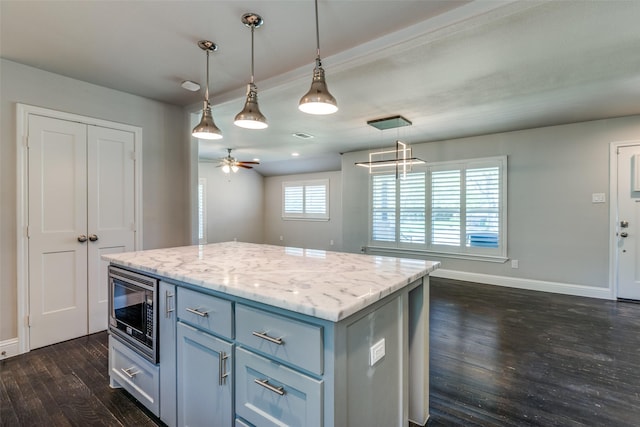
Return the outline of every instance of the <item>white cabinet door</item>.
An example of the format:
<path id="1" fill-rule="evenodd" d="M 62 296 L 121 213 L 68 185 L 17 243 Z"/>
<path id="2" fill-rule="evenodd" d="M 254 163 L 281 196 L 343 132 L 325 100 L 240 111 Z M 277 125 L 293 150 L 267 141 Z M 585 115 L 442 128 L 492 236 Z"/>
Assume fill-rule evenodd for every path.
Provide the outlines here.
<path id="1" fill-rule="evenodd" d="M 87 241 L 87 202 L 86 125 L 39 116 L 31 115 L 29 119 L 29 210 L 29 295 L 30 347 L 33 349 L 87 334 Z"/>
<path id="2" fill-rule="evenodd" d="M 178 343 L 177 354 L 178 368 L 177 372 L 178 384 L 178 425 L 193 427 L 221 427 L 232 426 L 233 421 L 232 390 L 233 379 L 231 375 L 232 367 L 232 344 L 182 323 L 178 321 Z"/>
<path id="3" fill-rule="evenodd" d="M 130 132 L 94 126 L 89 126 L 87 144 L 87 215 L 88 221 L 87 234 L 89 239 L 87 243 L 88 253 L 88 291 L 89 311 L 88 326 L 89 334 L 107 329 L 108 304 L 108 262 L 101 259 L 101 255 L 106 254 L 134 251 L 135 245 L 134 182 L 134 134 Z"/>
<path id="4" fill-rule="evenodd" d="M 28 160 L 29 288 L 30 349 L 36 348 L 107 329 L 107 263 L 100 260 L 102 254 L 135 250 L 135 182 L 134 133 L 30 114 L 29 119 Z"/>

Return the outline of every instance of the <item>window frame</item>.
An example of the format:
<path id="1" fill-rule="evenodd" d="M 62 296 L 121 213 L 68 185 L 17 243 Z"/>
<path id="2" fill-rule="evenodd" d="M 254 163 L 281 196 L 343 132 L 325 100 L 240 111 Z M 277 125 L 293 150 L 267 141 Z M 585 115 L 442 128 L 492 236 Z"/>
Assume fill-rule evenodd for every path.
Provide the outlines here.
<path id="1" fill-rule="evenodd" d="M 424 254 L 429 253 L 444 257 L 483 260 L 497 262 L 505 262 L 507 258 L 507 155 L 490 157 L 429 163 L 424 166 L 414 167 L 413 173 L 425 172 L 425 208 L 424 215 L 425 242 L 421 244 L 403 242 L 399 240 L 398 231 L 401 226 L 399 197 L 403 178 L 399 177 L 396 182 L 395 219 L 396 237 L 395 241 L 379 241 L 373 240 L 373 221 L 374 209 L 373 205 L 374 177 L 379 174 L 372 174 L 369 180 L 369 205 L 368 244 L 371 249 L 389 252 Z M 469 244 L 466 229 L 468 222 L 466 216 L 466 171 L 485 168 L 498 167 L 498 200 L 498 247 L 473 246 Z M 459 207 L 461 220 L 459 237 L 460 241 L 458 245 L 432 244 L 433 229 L 432 224 L 433 208 L 432 191 L 434 171 L 446 171 L 449 170 L 460 170 L 460 186 Z M 394 171 L 383 175 L 395 175 Z"/>
<path id="2" fill-rule="evenodd" d="M 330 221 L 330 206 L 329 202 L 330 198 L 330 179 L 325 179 L 304 180 L 290 181 L 282 181 L 282 191 L 281 216 L 283 220 L 323 221 Z M 308 199 L 307 196 L 307 188 L 320 186 L 324 187 L 324 213 L 309 212 L 307 206 Z M 286 188 L 302 187 L 302 194 L 301 199 L 302 207 L 302 211 L 295 213 L 286 211 L 287 199 Z"/>

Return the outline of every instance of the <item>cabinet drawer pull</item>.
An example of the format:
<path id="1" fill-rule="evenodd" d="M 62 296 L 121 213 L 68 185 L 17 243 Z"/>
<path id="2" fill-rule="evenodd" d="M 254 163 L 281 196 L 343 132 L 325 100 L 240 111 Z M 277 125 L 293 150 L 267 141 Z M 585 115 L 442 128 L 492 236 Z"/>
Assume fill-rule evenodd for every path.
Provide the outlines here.
<path id="1" fill-rule="evenodd" d="M 284 341 L 280 338 L 275 338 L 268 336 L 266 331 L 264 332 L 259 332 L 255 331 L 251 333 L 253 335 L 260 338 L 276 344 L 279 345 L 283 345 Z"/>
<path id="2" fill-rule="evenodd" d="M 121 367 L 121 371 L 129 378 L 132 379 L 141 371 L 134 371 L 135 367 L 131 367 L 126 369 L 122 368 Z M 133 371 L 135 372 L 132 372 Z"/>
<path id="3" fill-rule="evenodd" d="M 200 312 L 198 308 L 194 309 L 186 307 L 185 310 L 190 313 L 195 314 L 202 317 L 208 317 L 210 313 L 206 312 Z"/>
<path id="4" fill-rule="evenodd" d="M 276 387 L 268 383 L 268 379 L 259 379 L 255 378 L 254 382 L 277 394 L 281 396 L 285 395 L 286 393 L 283 386 Z"/>
<path id="5" fill-rule="evenodd" d="M 175 310 L 174 308 L 170 308 L 170 299 L 174 297 L 176 295 L 173 293 L 168 292 L 170 291 L 166 291 L 165 294 L 165 318 L 170 318 L 170 313 L 174 311 Z"/>
<path id="6" fill-rule="evenodd" d="M 229 374 L 230 373 L 226 371 L 226 365 L 225 361 L 230 357 L 225 353 L 227 352 L 220 351 L 219 354 L 219 385 L 225 385 L 226 383 L 226 378 L 227 378 Z"/>

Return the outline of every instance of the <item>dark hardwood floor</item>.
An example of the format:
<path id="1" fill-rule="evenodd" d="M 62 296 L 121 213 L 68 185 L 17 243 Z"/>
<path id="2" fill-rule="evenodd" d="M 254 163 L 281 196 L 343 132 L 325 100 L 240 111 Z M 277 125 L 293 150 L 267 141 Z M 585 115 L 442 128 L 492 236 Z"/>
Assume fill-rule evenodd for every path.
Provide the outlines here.
<path id="1" fill-rule="evenodd" d="M 599 300 L 519 290 L 438 279 L 431 279 L 431 336 L 430 419 L 426 426 L 640 426 L 640 304 Z M 123 391 L 110 389 L 108 385 L 106 332 L 42 348 L 0 362 L 0 426 L 153 426 L 163 425 Z"/>

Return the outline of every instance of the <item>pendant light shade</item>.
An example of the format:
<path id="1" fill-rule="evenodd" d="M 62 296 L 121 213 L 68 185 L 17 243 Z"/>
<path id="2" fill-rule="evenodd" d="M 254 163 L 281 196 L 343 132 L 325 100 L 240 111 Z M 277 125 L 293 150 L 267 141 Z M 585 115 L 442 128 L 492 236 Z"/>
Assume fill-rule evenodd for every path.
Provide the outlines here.
<path id="1" fill-rule="evenodd" d="M 212 116 L 209 98 L 209 53 L 217 50 L 217 45 L 211 41 L 205 40 L 198 41 L 198 46 L 206 52 L 206 84 L 205 99 L 203 105 L 203 109 L 201 121 L 194 128 L 191 135 L 196 138 L 203 139 L 213 140 L 222 138 L 222 131 L 216 126 Z"/>
<path id="2" fill-rule="evenodd" d="M 310 89 L 300 100 L 299 105 L 299 109 L 306 113 L 318 115 L 323 115 L 335 113 L 338 109 L 337 102 L 335 98 L 331 95 L 328 89 L 325 78 L 325 73 L 321 63 L 319 35 L 318 10 L 318 2 L 315 0 L 316 35 L 317 47 L 317 54 L 312 83 Z"/>
<path id="3" fill-rule="evenodd" d="M 250 129 L 263 129 L 269 127 L 266 118 L 261 112 L 258 105 L 257 88 L 254 82 L 254 30 L 263 24 L 263 20 L 261 16 L 254 13 L 245 13 L 242 17 L 242 22 L 251 29 L 251 78 L 250 82 L 247 86 L 247 98 L 243 110 L 235 116 L 234 124 L 240 127 Z"/>

